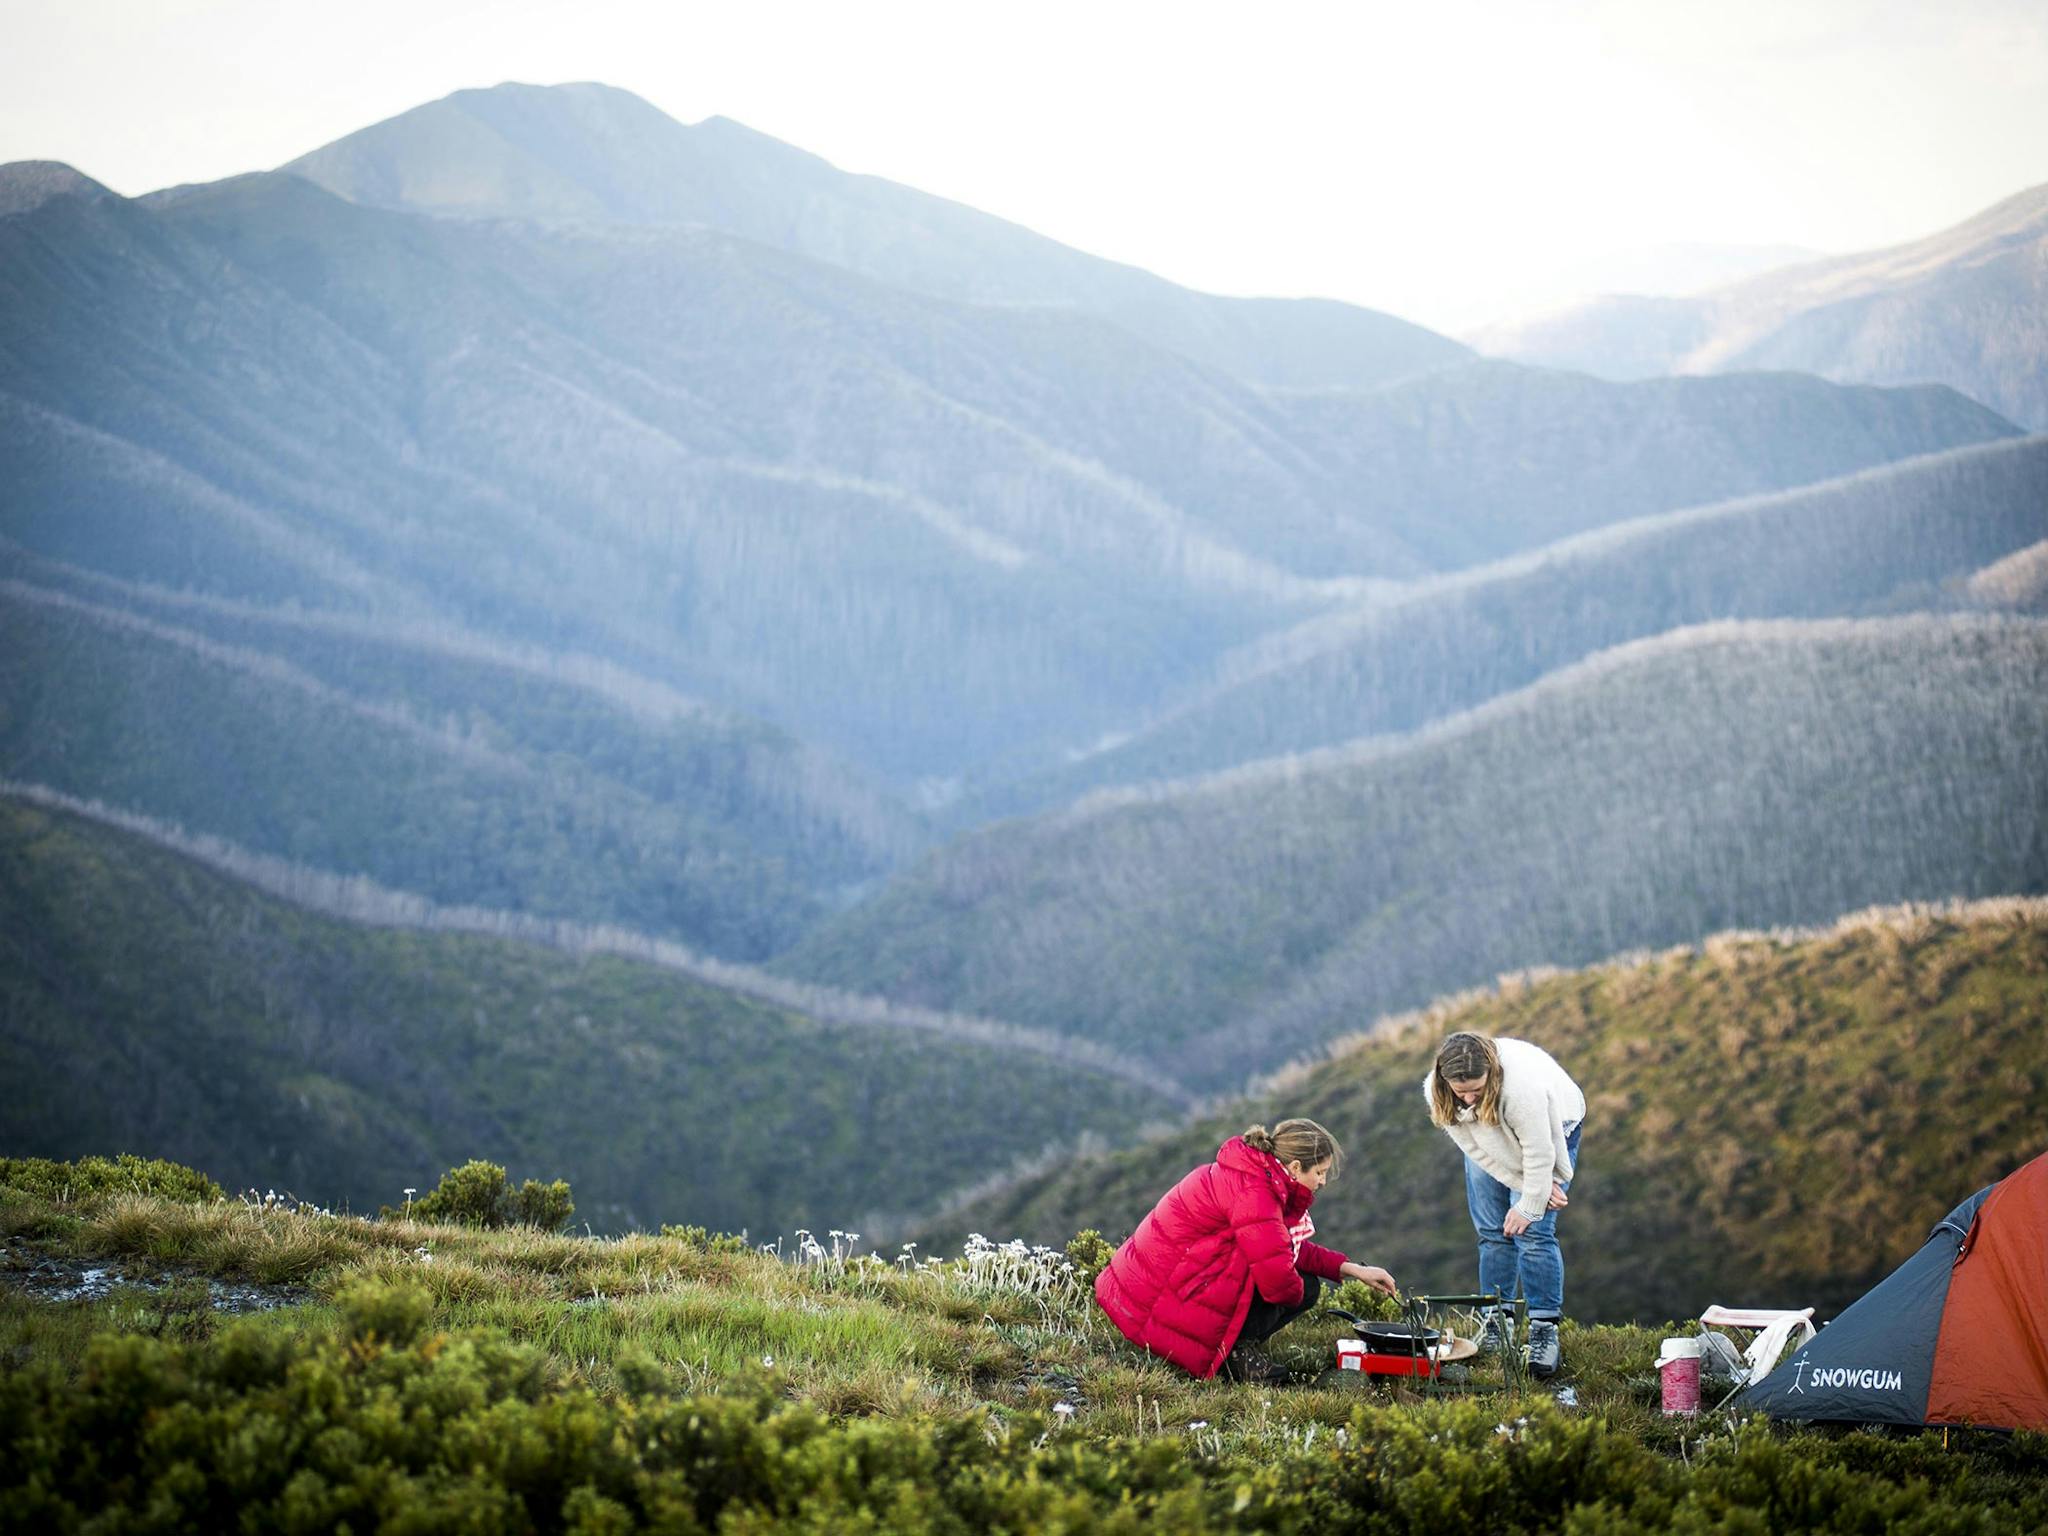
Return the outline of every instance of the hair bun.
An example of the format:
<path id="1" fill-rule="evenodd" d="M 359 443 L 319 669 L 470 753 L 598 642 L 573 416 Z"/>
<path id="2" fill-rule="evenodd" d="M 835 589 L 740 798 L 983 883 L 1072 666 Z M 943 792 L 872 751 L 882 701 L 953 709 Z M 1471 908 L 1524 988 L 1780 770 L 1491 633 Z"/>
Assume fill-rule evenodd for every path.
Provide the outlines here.
<path id="1" fill-rule="evenodd" d="M 1256 1125 L 1243 1132 L 1241 1139 L 1256 1150 L 1271 1154 L 1275 1152 L 1276 1146 L 1273 1135 L 1262 1125 Z"/>

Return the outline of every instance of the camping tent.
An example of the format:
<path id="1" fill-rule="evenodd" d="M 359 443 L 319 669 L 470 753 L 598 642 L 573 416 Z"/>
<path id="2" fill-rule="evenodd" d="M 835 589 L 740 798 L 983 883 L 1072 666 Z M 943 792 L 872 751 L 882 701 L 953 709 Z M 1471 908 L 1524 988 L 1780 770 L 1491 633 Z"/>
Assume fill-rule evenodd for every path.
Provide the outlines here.
<path id="1" fill-rule="evenodd" d="M 1848 1422 L 2048 1429 L 2048 1153 L 1959 1204 L 1934 1230 L 1919 1251 L 1746 1394 L 1743 1402 L 1780 1418 Z"/>

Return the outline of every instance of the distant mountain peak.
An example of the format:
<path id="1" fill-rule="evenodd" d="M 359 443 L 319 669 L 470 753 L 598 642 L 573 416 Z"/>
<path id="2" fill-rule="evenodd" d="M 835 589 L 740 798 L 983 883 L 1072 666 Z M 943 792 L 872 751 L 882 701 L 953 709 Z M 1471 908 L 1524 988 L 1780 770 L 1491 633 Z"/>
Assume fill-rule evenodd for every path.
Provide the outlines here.
<path id="1" fill-rule="evenodd" d="M 94 200 L 114 196 L 110 189 L 62 162 L 42 160 L 26 160 L 0 165 L 0 217 L 31 211 L 54 197 L 73 196 Z"/>
<path id="2" fill-rule="evenodd" d="M 542 221 L 718 225 L 730 196 L 720 162 L 734 159 L 734 145 L 774 146 L 792 160 L 802 153 L 722 118 L 692 129 L 630 91 L 591 81 L 546 86 L 508 80 L 495 86 L 460 90 L 344 136 L 281 167 L 352 202 L 444 216 L 521 218 Z"/>
<path id="3" fill-rule="evenodd" d="M 1221 298 L 1184 289 L 1139 269 L 1084 253 L 986 212 L 873 175 L 845 172 L 813 152 L 718 114 L 687 126 L 631 92 L 593 82 L 551 87 L 509 82 L 455 93 L 335 141 L 281 167 L 352 203 L 432 216 L 550 224 L 709 228 L 917 293 L 953 301 L 1087 311 L 1152 343 L 1256 385 L 1291 389 L 1370 388 L 1471 360 L 1469 348 L 1397 318 L 1339 303 Z"/>

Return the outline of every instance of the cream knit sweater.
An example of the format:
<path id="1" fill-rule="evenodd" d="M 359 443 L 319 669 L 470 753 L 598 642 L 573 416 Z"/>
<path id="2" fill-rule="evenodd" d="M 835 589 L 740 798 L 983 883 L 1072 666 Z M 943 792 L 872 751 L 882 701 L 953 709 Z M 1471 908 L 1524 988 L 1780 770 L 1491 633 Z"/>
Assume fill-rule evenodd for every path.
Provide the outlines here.
<path id="1" fill-rule="evenodd" d="M 1453 1141 L 1489 1175 L 1520 1193 L 1516 1206 L 1532 1220 L 1540 1220 L 1547 1210 L 1552 1181 L 1569 1182 L 1574 1172 L 1566 1147 L 1566 1128 L 1583 1120 L 1586 1104 L 1580 1088 L 1548 1053 L 1531 1043 L 1507 1037 L 1494 1038 L 1502 1069 L 1501 1123 L 1495 1127 L 1478 1122 L 1472 1109 L 1460 1107 L 1457 1121 L 1444 1128 Z M 1426 1101 L 1430 1094 L 1430 1076 L 1422 1084 Z"/>

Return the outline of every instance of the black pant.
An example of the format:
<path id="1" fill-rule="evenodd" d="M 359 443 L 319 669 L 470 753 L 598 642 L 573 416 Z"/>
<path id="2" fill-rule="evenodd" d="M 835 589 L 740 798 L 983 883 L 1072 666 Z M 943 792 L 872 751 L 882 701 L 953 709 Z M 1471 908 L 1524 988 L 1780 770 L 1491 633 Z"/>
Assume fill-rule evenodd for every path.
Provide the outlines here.
<path id="1" fill-rule="evenodd" d="M 1255 1293 L 1235 1347 L 1263 1341 L 1317 1304 L 1323 1283 L 1319 1277 L 1305 1274 L 1302 1278 L 1304 1289 L 1301 1301 L 1292 1305 L 1284 1305 L 1266 1300 Z"/>

